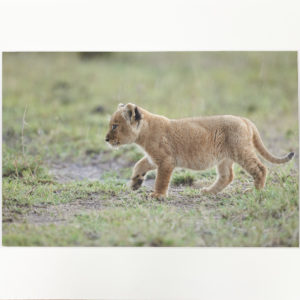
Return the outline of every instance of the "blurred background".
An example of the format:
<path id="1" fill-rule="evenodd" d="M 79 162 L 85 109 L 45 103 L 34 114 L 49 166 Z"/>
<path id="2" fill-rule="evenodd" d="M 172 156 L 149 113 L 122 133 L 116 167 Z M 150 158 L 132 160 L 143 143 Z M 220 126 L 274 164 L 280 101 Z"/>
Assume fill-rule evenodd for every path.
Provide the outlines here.
<path id="1" fill-rule="evenodd" d="M 220 114 L 234 114 L 248 117 L 256 123 L 268 147 L 273 148 L 275 154 L 282 154 L 298 145 L 297 56 L 296 52 L 200 52 L 124 53 L 85 52 L 81 53 L 3 53 L 3 132 L 4 152 L 19 152 L 23 150 L 32 155 L 39 155 L 46 160 L 61 159 L 87 158 L 91 155 L 110 150 L 104 142 L 104 136 L 107 130 L 109 117 L 119 103 L 132 102 L 154 113 L 162 114 L 170 118 Z M 22 123 L 25 111 L 25 124 Z"/>

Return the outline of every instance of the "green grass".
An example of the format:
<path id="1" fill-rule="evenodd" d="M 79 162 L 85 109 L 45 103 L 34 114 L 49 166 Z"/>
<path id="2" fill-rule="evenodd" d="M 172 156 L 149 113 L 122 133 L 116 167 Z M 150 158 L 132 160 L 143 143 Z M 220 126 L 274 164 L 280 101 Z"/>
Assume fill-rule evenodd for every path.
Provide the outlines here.
<path id="1" fill-rule="evenodd" d="M 298 184 L 297 53 L 287 52 L 218 52 L 203 53 L 117 53 L 83 60 L 77 53 L 4 53 L 3 58 L 3 201 L 3 245 L 10 246 L 299 246 Z M 292 150 L 297 153 L 295 160 L 285 165 L 276 166 L 268 164 L 269 174 L 265 189 L 259 192 L 254 189 L 252 178 L 239 167 L 235 165 L 235 180 L 229 187 L 217 196 L 203 195 L 193 184 L 199 181 L 201 186 L 207 186 L 215 180 L 216 174 L 215 169 L 198 172 L 178 169 L 174 171 L 169 196 L 164 202 L 149 198 L 150 188 L 146 186 L 135 192 L 130 191 L 126 184 L 130 177 L 132 167 L 144 154 L 132 144 L 113 151 L 104 142 L 110 115 L 120 102 L 133 102 L 153 112 L 173 118 L 202 115 L 225 114 L 235 114 L 247 117 L 256 123 L 268 148 L 275 154 L 280 155 Z M 72 163 L 88 166 L 96 165 L 101 173 L 101 181 L 77 180 L 61 182 L 51 174 L 52 164 L 66 166 Z M 118 167 L 111 169 L 101 169 L 112 163 Z M 153 181 L 155 171 L 146 176 Z"/>
<path id="2" fill-rule="evenodd" d="M 175 186 L 184 185 L 191 185 L 194 183 L 195 179 L 195 175 L 188 171 L 185 171 L 181 172 L 176 172 L 174 173 L 172 178 L 172 182 Z"/>

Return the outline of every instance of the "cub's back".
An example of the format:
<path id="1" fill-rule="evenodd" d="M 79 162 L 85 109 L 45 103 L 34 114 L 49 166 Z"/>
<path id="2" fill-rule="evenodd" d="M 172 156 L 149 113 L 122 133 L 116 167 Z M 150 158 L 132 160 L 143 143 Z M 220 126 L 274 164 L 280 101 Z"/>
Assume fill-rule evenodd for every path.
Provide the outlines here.
<path id="1" fill-rule="evenodd" d="M 229 115 L 216 115 L 218 116 L 197 117 L 187 118 L 175 120 L 170 120 L 171 127 L 172 131 L 183 134 L 184 133 L 190 135 L 194 135 L 198 136 L 198 134 L 204 133 L 206 134 L 213 133 L 217 130 L 221 130 L 225 133 L 229 131 L 234 131 L 242 129 L 243 130 L 247 128 L 247 124 L 245 119 L 237 116 Z"/>
<path id="2" fill-rule="evenodd" d="M 168 135 L 168 138 L 172 144 L 175 150 L 179 151 L 188 152 L 192 155 L 198 153 L 200 148 L 204 153 L 205 151 L 216 154 L 221 148 L 235 146 L 240 142 L 244 140 L 249 140 L 251 132 L 250 133 L 246 120 L 240 117 L 229 115 L 222 115 L 218 116 L 198 117 L 191 118 L 187 118 L 176 120 L 171 120 L 170 125 L 170 131 Z"/>

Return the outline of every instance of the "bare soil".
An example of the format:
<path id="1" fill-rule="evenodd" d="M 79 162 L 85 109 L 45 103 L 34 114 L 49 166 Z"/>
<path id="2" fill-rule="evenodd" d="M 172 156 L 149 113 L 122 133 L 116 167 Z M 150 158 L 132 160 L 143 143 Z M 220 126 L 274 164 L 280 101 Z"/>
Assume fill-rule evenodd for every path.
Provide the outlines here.
<path id="1" fill-rule="evenodd" d="M 118 158 L 111 160 L 105 160 L 100 156 L 94 156 L 89 163 L 71 162 L 57 162 L 59 163 L 51 162 L 48 163 L 50 172 L 58 182 L 63 183 L 74 181 L 86 180 L 95 181 L 101 180 L 104 173 L 110 171 L 117 171 L 121 168 L 127 167 L 132 164 L 120 158 Z"/>

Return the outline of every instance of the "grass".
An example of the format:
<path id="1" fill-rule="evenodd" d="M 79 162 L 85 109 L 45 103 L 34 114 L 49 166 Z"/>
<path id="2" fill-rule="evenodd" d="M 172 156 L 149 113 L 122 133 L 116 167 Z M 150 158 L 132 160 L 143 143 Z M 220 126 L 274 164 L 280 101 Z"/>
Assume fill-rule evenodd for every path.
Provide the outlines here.
<path id="1" fill-rule="evenodd" d="M 3 231 L 3 245 L 8 246 L 299 246 L 298 181 L 297 60 L 296 52 L 248 52 L 210 53 L 118 53 L 86 59 L 76 53 L 4 53 L 3 58 Z M 235 181 L 218 196 L 202 195 L 194 184 L 199 181 L 201 186 L 207 186 L 215 180 L 216 174 L 214 169 L 201 172 L 179 169 L 174 172 L 168 198 L 163 202 L 148 197 L 156 172 L 147 175 L 149 184 L 134 192 L 130 191 L 126 184 L 131 175 L 132 165 L 144 155 L 132 144 L 112 152 L 104 142 L 109 117 L 120 102 L 133 102 L 153 112 L 175 118 L 188 116 L 222 114 L 235 114 L 248 117 L 256 123 L 268 148 L 275 154 L 280 155 L 292 150 L 297 153 L 295 160 L 284 165 L 277 166 L 269 164 L 269 175 L 265 189 L 259 192 L 254 189 L 252 179 L 239 166 L 235 166 Z M 98 181 L 83 180 L 61 181 L 52 172 L 54 164 L 70 172 L 69 166 L 73 164 L 98 167 L 99 177 Z"/>
<path id="2" fill-rule="evenodd" d="M 184 185 L 191 185 L 193 184 L 195 180 L 195 175 L 188 171 L 184 171 L 182 172 L 175 172 L 172 178 L 172 182 L 175 186 Z"/>

